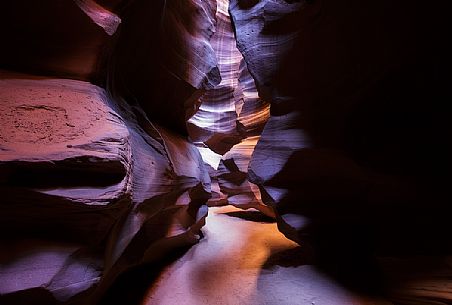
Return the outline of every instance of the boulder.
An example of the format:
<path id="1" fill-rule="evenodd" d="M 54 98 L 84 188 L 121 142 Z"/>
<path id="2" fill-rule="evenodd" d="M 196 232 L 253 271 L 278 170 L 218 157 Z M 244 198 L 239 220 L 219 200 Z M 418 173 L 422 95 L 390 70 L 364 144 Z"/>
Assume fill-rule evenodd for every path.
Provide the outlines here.
<path id="1" fill-rule="evenodd" d="M 11 249 L 11 255 L 1 255 L 0 272 L 3 283 L 0 293 L 6 298 L 16 301 L 25 296 L 33 296 L 36 302 L 80 302 L 84 304 L 96 304 L 120 274 L 137 265 L 155 262 L 175 248 L 190 245 L 198 241 L 207 211 L 204 205 L 210 196 L 210 180 L 198 150 L 183 138 L 150 122 L 142 110 L 131 107 L 119 99 L 115 101 L 103 88 L 81 81 L 23 76 L 19 79 L 9 79 L 9 74 L 4 75 L 0 87 L 2 129 L 0 133 L 0 188 L 3 195 L 0 207 L 1 245 Z"/>

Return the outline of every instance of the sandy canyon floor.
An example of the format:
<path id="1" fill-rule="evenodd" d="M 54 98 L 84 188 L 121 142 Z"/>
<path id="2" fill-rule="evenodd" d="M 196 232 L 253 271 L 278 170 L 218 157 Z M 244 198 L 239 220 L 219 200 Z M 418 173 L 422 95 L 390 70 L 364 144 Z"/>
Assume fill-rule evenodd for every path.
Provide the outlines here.
<path id="1" fill-rule="evenodd" d="M 310 305 L 373 304 L 381 305 L 393 303 L 382 300 L 355 295 L 339 285 L 335 281 L 319 271 L 314 266 L 302 261 L 304 248 L 285 238 L 278 230 L 276 224 L 253 211 L 242 211 L 231 206 L 210 208 L 206 224 L 203 230 L 205 237 L 175 262 L 166 267 L 146 294 L 143 305 L 178 305 L 201 304 L 244 305 L 287 305 L 306 304 Z"/>

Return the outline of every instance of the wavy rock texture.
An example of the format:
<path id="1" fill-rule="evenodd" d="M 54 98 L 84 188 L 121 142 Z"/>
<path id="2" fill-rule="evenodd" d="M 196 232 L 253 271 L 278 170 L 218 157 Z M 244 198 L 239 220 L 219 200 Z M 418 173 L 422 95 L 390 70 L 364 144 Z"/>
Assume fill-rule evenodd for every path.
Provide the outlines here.
<path id="1" fill-rule="evenodd" d="M 443 2 L 398 1 L 268 0 L 233 0 L 229 1 L 102 0 L 46 1 L 19 0 L 2 3 L 0 68 L 52 76 L 56 79 L 10 73 L 0 76 L 0 249 L 0 287 L 0 304 L 98 304 L 122 274 L 141 264 L 155 263 L 178 248 L 198 242 L 209 205 L 231 204 L 241 208 L 255 208 L 277 219 L 278 227 L 287 237 L 305 246 L 312 245 L 317 265 L 347 286 L 352 277 L 366 289 L 383 289 L 375 279 L 386 278 L 391 286 L 385 292 L 398 304 L 450 304 L 450 261 L 430 256 L 425 260 L 375 258 L 373 254 L 443 254 L 451 249 L 449 212 L 450 141 L 451 129 L 447 101 L 451 100 L 450 87 L 450 4 Z M 96 82 L 99 86 L 62 77 Z M 188 135 L 198 147 L 185 139 Z"/>
<path id="2" fill-rule="evenodd" d="M 2 248 L 8 247 L 12 252 L 2 254 L 0 263 L 1 293 L 6 300 L 18 300 L 22 297 L 31 298 L 36 302 L 66 302 L 97 303 L 119 274 L 138 264 L 153 262 L 175 248 L 196 243 L 207 212 L 203 205 L 210 196 L 210 180 L 197 149 L 185 140 L 160 127 L 153 125 L 139 109 L 134 110 L 126 104 L 114 104 L 103 89 L 85 82 L 57 79 L 27 79 L 4 79 L 0 81 L 0 88 L 2 128 L 0 134 L 0 188 L 3 194 L 0 208 Z"/>
<path id="3" fill-rule="evenodd" d="M 190 117 L 196 109 L 196 101 L 206 88 L 210 88 L 220 82 L 220 76 L 214 51 L 210 43 L 210 39 L 215 31 L 216 21 L 215 15 L 216 1 L 148 1 L 140 0 L 132 2 L 120 11 L 122 22 L 115 46 L 108 64 L 109 70 L 109 89 L 121 96 L 131 103 L 136 102 L 142 107 L 150 119 L 181 134 L 186 134 L 186 118 Z"/>
<path id="4" fill-rule="evenodd" d="M 238 85 L 238 76 L 239 67 L 242 57 L 235 45 L 234 35 L 227 11 L 227 1 L 219 1 L 216 15 L 217 19 L 217 25 L 215 33 L 212 37 L 211 42 L 217 58 L 221 77 L 221 82 L 214 88 L 205 92 L 199 100 L 200 105 L 198 110 L 193 117 L 188 120 L 188 127 L 190 136 L 194 142 L 201 142 L 205 143 L 216 153 L 223 154 L 227 151 L 235 144 L 239 143 L 244 136 L 244 132 L 242 127 L 237 120 L 238 115 L 236 105 L 240 100 Z"/>
<path id="5" fill-rule="evenodd" d="M 255 149 L 250 165 L 249 179 L 260 187 L 264 202 L 275 208 L 280 228 L 288 237 L 298 242 L 308 241 L 315 246 L 321 261 L 339 273 L 343 265 L 351 276 L 376 248 L 381 253 L 408 252 L 443 253 L 452 246 L 445 233 L 451 230 L 445 217 L 449 210 L 444 182 L 450 170 L 450 124 L 441 101 L 451 98 L 446 86 L 450 64 L 443 38 L 451 34 L 446 22 L 447 3 L 426 8 L 421 2 L 401 2 L 381 1 L 365 4 L 358 1 L 254 1 L 232 0 L 230 9 L 237 35 L 238 47 L 242 52 L 262 96 L 271 98 L 271 116 Z"/>
<path id="6" fill-rule="evenodd" d="M 252 134 L 258 134 L 263 127 L 268 116 L 268 105 L 258 97 L 254 82 L 248 71 L 241 54 L 236 45 L 235 37 L 228 11 L 229 1 L 218 1 L 217 16 L 217 24 L 215 33 L 212 37 L 211 42 L 217 58 L 221 77 L 221 82 L 216 86 L 206 91 L 199 99 L 199 109 L 187 122 L 190 137 L 196 143 L 203 143 L 216 153 L 223 155 L 243 139 Z"/>
<path id="7" fill-rule="evenodd" d="M 215 34 L 212 36 L 211 43 L 218 59 L 218 64 L 221 76 L 221 82 L 216 86 L 206 91 L 199 99 L 199 109 L 187 122 L 190 138 L 205 150 L 206 160 L 215 155 L 222 155 L 219 165 L 213 165 L 215 169 L 209 166 L 212 179 L 212 197 L 208 204 L 214 206 L 230 204 L 243 208 L 257 208 L 262 209 L 268 214 L 271 210 L 262 204 L 259 191 L 255 185 L 250 183 L 247 178 L 247 169 L 250 158 L 265 123 L 269 116 L 269 105 L 258 96 L 257 89 L 240 52 L 237 48 L 235 37 L 228 10 L 229 1 L 219 1 L 217 9 L 217 25 Z"/>

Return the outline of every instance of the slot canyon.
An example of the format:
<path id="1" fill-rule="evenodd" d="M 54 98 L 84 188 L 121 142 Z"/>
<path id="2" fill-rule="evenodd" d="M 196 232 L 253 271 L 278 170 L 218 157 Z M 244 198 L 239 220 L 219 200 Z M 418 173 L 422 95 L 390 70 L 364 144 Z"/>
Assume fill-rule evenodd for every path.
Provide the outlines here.
<path id="1" fill-rule="evenodd" d="M 452 304 L 452 253 L 451 164 L 452 114 L 447 103 L 452 101 L 452 52 L 449 41 L 452 36 L 452 5 L 451 1 L 265 0 L 6 0 L 1 2 L 0 93 L 0 305 L 108 305 L 112 304 L 131 305 L 443 305 Z"/>

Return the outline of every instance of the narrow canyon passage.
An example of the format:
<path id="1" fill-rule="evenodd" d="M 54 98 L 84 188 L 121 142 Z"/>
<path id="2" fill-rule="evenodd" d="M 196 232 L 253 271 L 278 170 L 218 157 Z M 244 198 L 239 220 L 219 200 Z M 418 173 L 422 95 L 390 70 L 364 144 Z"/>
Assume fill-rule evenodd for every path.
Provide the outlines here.
<path id="1" fill-rule="evenodd" d="M 248 166 L 255 146 L 269 116 L 269 103 L 259 97 L 256 86 L 243 57 L 237 47 L 234 32 L 228 10 L 230 5 L 228 0 L 217 1 L 216 20 L 216 29 L 210 40 L 213 49 L 216 55 L 221 81 L 218 85 L 206 90 L 197 103 L 199 107 L 197 111 L 187 122 L 188 132 L 192 142 L 196 144 L 209 170 L 211 181 L 212 197 L 207 204 L 213 206 L 227 203 L 244 208 L 256 208 L 267 214 L 271 214 L 271 210 L 262 203 L 260 193 L 257 186 L 248 181 L 247 176 Z"/>
<path id="2" fill-rule="evenodd" d="M 259 188 L 245 178 L 253 152 L 269 115 L 269 104 L 258 96 L 256 85 L 248 70 L 244 59 L 237 47 L 229 12 L 229 0 L 218 0 L 217 5 L 217 20 L 216 31 L 210 40 L 216 54 L 222 82 L 201 96 L 199 109 L 187 123 L 190 137 L 197 145 L 206 163 L 212 167 L 209 171 L 212 181 L 212 199 L 208 201 L 209 213 L 202 231 L 205 237 L 176 261 L 165 268 L 145 294 L 142 305 L 174 305 L 212 304 L 233 305 L 382 305 L 395 304 L 393 298 L 403 300 L 413 292 L 409 286 L 399 290 L 391 300 L 377 296 L 367 296 L 352 291 L 314 265 L 311 250 L 288 239 L 279 231 L 275 221 L 264 214 L 273 215 L 272 210 L 262 203 Z M 421 287 L 429 287 L 433 275 L 426 280 L 415 283 Z M 363 286 L 374 285 L 369 282 Z M 369 280 L 363 277 L 362 282 Z M 237 174 L 243 178 L 237 179 Z M 274 67 L 274 63 L 268 65 Z"/>
<path id="3" fill-rule="evenodd" d="M 452 126 L 446 101 L 452 100 L 450 48 L 445 37 L 450 37 L 450 0 L 428 4 L 421 1 L 287 0 L 10 0 L 2 2 L 0 64 L 0 305 L 348 305 L 450 305 L 452 298 L 452 233 L 450 183 Z"/>
<path id="4" fill-rule="evenodd" d="M 203 230 L 204 238 L 175 262 L 166 267 L 147 292 L 142 305 L 183 305 L 206 304 L 237 305 L 291 305 L 304 304 L 344 305 L 352 304 L 359 305 L 370 304 L 377 305 L 390 304 L 382 300 L 360 297 L 350 292 L 316 269 L 306 257 L 304 246 L 300 246 L 286 238 L 278 229 L 274 220 L 263 213 L 271 214 L 271 210 L 261 202 L 259 189 L 245 178 L 239 179 L 233 175 L 246 176 L 252 153 L 269 114 L 269 105 L 258 96 L 256 87 L 237 46 L 228 10 L 229 0 L 219 0 L 217 4 L 217 18 L 216 31 L 210 41 L 216 53 L 222 81 L 201 97 L 199 110 L 188 122 L 189 135 L 197 145 L 206 163 L 211 166 L 212 192 L 213 197 L 207 204 L 211 206 Z"/>

